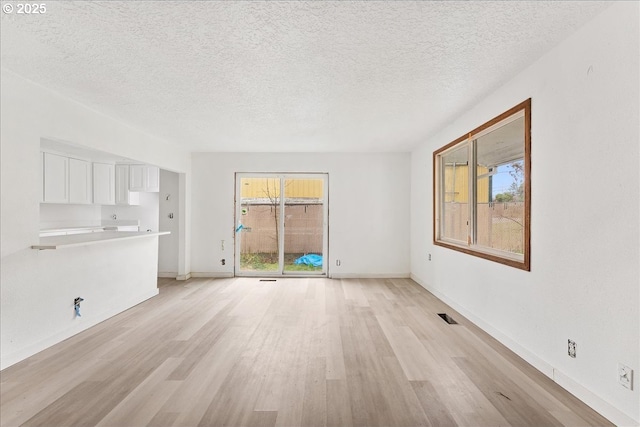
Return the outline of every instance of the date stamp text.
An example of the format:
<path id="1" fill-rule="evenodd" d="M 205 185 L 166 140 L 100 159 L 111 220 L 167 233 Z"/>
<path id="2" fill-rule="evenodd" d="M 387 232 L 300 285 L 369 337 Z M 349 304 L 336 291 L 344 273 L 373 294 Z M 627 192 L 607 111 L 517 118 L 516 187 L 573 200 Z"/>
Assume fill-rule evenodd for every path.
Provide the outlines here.
<path id="1" fill-rule="evenodd" d="M 46 3 L 4 3 L 2 6 L 2 11 L 6 14 L 13 14 L 11 13 L 29 15 L 45 14 L 47 10 Z"/>

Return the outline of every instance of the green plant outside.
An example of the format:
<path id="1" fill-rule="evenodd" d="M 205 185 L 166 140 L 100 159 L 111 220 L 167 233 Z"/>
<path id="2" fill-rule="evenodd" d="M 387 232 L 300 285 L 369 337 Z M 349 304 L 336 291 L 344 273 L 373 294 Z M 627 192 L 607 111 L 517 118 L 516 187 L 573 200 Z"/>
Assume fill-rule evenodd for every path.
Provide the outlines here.
<path id="1" fill-rule="evenodd" d="M 241 255 L 240 264 L 240 269 L 244 271 L 261 271 L 274 272 L 278 271 L 278 254 L 260 253 L 246 253 Z M 306 271 L 321 272 L 323 268 L 302 264 L 295 264 L 294 261 L 304 254 L 298 253 L 300 254 L 285 254 L 284 267 L 284 271 Z"/>

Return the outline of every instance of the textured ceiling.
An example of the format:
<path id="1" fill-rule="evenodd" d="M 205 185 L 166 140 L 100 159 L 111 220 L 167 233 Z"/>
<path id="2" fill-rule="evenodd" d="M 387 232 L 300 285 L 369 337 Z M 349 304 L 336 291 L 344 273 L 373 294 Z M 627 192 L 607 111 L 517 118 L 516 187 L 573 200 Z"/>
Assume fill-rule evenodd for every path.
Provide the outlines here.
<path id="1" fill-rule="evenodd" d="M 514 1 L 374 2 L 285 2 L 129 1 L 47 1 L 45 15 L 2 14 L 2 67 L 161 138 L 194 151 L 304 151 L 407 151 L 548 51 L 607 6 L 606 2 L 518 2 Z"/>

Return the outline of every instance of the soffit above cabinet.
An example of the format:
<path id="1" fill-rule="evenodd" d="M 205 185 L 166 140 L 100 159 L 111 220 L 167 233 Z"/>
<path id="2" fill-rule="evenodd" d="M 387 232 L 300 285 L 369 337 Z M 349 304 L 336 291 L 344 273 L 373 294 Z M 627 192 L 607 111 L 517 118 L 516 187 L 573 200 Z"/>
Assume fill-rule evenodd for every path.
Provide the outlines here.
<path id="1" fill-rule="evenodd" d="M 41 138 L 40 149 L 43 151 L 47 151 L 56 153 L 71 157 L 100 163 L 137 164 L 144 163 L 142 162 L 127 158 L 110 153 L 92 149 L 79 145 L 61 141 L 50 138 Z"/>

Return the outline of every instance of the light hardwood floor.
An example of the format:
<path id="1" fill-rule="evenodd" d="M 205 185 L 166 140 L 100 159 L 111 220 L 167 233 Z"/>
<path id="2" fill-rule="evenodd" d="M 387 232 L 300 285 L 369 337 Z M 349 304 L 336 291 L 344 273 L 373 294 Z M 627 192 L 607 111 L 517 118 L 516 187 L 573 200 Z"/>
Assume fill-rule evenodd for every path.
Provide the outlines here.
<path id="1" fill-rule="evenodd" d="M 332 280 L 321 278 L 289 278 L 265 283 L 256 278 L 227 279 L 194 279 L 184 282 L 160 279 L 160 295 L 1 372 L 0 425 L 5 426 L 244 426 L 604 426 L 610 423 L 409 279 Z M 460 323 L 451 326 L 436 315 L 445 311 Z"/>

